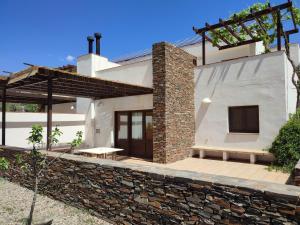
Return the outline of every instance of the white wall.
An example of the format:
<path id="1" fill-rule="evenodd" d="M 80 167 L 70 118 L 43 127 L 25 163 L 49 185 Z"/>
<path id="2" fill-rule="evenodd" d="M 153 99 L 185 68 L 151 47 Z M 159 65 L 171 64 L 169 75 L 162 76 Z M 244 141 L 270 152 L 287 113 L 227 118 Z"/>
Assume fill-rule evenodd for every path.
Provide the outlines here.
<path id="1" fill-rule="evenodd" d="M 18 113 L 7 112 L 6 125 L 6 145 L 26 148 L 31 146 L 26 139 L 27 139 L 31 130 L 32 125 L 36 124 L 40 124 L 43 126 L 44 130 L 43 134 L 44 138 L 44 143 L 46 143 L 46 133 L 47 113 Z M 53 130 L 57 126 L 63 133 L 59 140 L 61 144 L 68 143 L 74 138 L 77 131 L 85 131 L 84 123 L 85 119 L 85 116 L 81 114 L 53 114 Z M 0 139 L 1 141 L 2 136 L 0 134 Z M 2 132 L 1 128 L 0 132 Z"/>
<path id="2" fill-rule="evenodd" d="M 149 87 L 152 87 L 153 78 L 152 69 L 152 59 L 147 60 L 124 65 L 116 67 L 98 71 L 96 73 L 96 77 L 127 83 Z"/>
<path id="3" fill-rule="evenodd" d="M 84 55 L 77 58 L 77 73 L 78 73 L 82 75 L 90 76 L 94 77 L 95 76 L 95 72 L 99 70 L 118 66 L 120 65 L 109 61 L 108 60 L 108 59 L 102 56 L 101 56 L 94 54 L 86 54 L 88 55 Z"/>
<path id="4" fill-rule="evenodd" d="M 66 113 L 71 114 L 76 113 L 76 102 L 71 102 L 73 103 L 66 103 L 58 104 L 54 104 L 52 107 L 52 112 L 55 113 Z M 47 107 L 46 108 L 47 110 Z"/>
<path id="5" fill-rule="evenodd" d="M 286 57 L 284 51 L 245 58 L 232 61 L 197 67 L 195 70 L 195 102 L 196 124 L 196 134 L 195 139 L 196 145 L 203 145 L 221 147 L 243 148 L 252 149 L 262 149 L 269 146 L 277 134 L 280 127 L 284 124 L 287 119 L 286 86 L 285 82 L 286 78 Z M 242 106 L 244 105 L 259 105 L 260 129 L 260 134 L 239 134 L 229 133 L 228 124 L 228 106 Z M 206 97 L 210 98 L 213 103 L 205 105 L 201 102 Z"/>
<path id="6" fill-rule="evenodd" d="M 152 93 L 147 95 L 134 96 L 117 98 L 106 99 L 100 100 L 95 102 L 96 115 L 95 118 L 95 129 L 100 129 L 100 133 L 95 133 L 95 146 L 103 146 L 110 147 L 114 145 L 113 141 L 114 135 L 114 112 L 117 111 L 135 110 L 152 109 L 153 107 L 153 97 Z"/>

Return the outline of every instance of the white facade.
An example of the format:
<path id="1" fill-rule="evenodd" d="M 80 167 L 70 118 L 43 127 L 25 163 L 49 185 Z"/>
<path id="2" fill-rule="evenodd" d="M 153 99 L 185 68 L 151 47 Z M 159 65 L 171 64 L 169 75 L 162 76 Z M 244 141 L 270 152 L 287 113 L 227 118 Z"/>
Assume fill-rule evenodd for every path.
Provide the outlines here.
<path id="1" fill-rule="evenodd" d="M 288 106 L 287 95 L 289 91 L 285 80 L 291 78 L 287 76 L 287 59 L 284 51 L 280 51 L 272 53 L 243 58 L 232 61 L 218 63 L 204 66 L 200 66 L 195 69 L 195 98 L 196 128 L 196 135 L 195 139 L 196 145 L 204 145 L 220 147 L 225 147 L 253 149 L 262 149 L 267 147 L 274 139 L 277 134 L 280 127 L 286 122 L 288 114 Z M 246 106 L 249 105 L 259 105 L 259 133 L 247 134 L 249 133 L 230 133 L 228 126 L 228 106 Z M 208 98 L 212 101 L 209 105 L 202 102 L 204 98 Z"/>
<path id="2" fill-rule="evenodd" d="M 281 126 L 287 121 L 289 114 L 295 112 L 296 92 L 291 81 L 292 69 L 283 50 L 267 54 L 262 54 L 264 50 L 263 46 L 260 42 L 220 51 L 213 47 L 208 42 L 206 59 L 207 65 L 202 66 L 201 43 L 181 47 L 186 51 L 196 56 L 199 67 L 195 67 L 195 124 L 196 130 L 195 141 L 196 145 L 201 145 L 232 148 L 261 149 L 267 148 L 278 133 Z M 86 141 L 89 146 L 113 146 L 114 128 L 114 111 L 153 109 L 152 94 L 149 95 L 125 97 L 92 101 L 85 99 L 77 99 L 77 112 L 86 114 Z M 104 57 L 92 54 L 78 58 L 78 73 L 105 79 L 149 87 L 152 87 L 153 76 L 152 71 L 152 56 L 148 55 L 117 64 L 110 62 Z M 259 134 L 230 133 L 228 129 L 228 106 L 245 106 L 248 105 L 259 105 L 259 121 L 260 129 Z M 291 50 L 294 60 L 299 63 L 299 45 L 293 45 Z M 210 99 L 212 103 L 208 104 L 201 103 L 206 98 Z"/>

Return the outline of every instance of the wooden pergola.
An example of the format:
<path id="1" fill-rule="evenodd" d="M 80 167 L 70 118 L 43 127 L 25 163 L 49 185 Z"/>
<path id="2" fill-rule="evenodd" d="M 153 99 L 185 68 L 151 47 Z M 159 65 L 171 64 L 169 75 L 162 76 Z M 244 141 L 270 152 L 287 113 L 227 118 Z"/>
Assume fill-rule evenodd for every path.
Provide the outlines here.
<path id="1" fill-rule="evenodd" d="M 289 35 L 293 34 L 298 33 L 298 28 L 297 28 L 294 15 L 292 11 L 293 3 L 289 0 L 288 2 L 276 6 L 272 6 L 269 4 L 268 8 L 260 11 L 251 11 L 246 17 L 238 18 L 235 14 L 232 19 L 226 20 L 219 19 L 219 23 L 211 25 L 206 22 L 204 27 L 199 29 L 194 27 L 193 28 L 196 34 L 202 35 L 202 64 L 205 65 L 206 61 L 205 44 L 206 40 L 212 43 L 212 38 L 207 35 L 207 32 L 213 33 L 215 35 L 222 41 L 222 45 L 218 44 L 212 44 L 220 50 L 236 47 L 262 41 L 261 39 L 257 38 L 255 33 L 250 30 L 246 23 L 256 23 L 260 29 L 260 32 L 267 32 L 264 28 L 261 18 L 263 16 L 269 15 L 276 19 L 276 29 L 275 29 L 277 40 L 277 49 L 281 51 L 281 37 L 285 35 L 289 41 Z M 292 24 L 292 29 L 286 30 L 284 28 L 281 19 L 281 10 L 287 10 L 290 12 L 293 25 Z M 241 37 L 240 33 L 232 29 L 232 25 L 237 26 L 247 34 L 247 39 Z M 224 29 L 232 36 L 231 40 L 221 35 L 216 31 L 219 29 Z"/>
<path id="2" fill-rule="evenodd" d="M 40 103 L 42 102 L 47 105 L 47 150 L 50 150 L 51 145 L 52 119 L 52 105 L 55 104 L 74 101 L 75 97 L 91 98 L 95 100 L 100 99 L 139 95 L 154 93 L 152 88 L 115 81 L 85 76 L 72 72 L 56 69 L 38 66 L 32 66 L 17 73 L 12 74 L 8 77 L 0 77 L 0 87 L 2 91 L 1 97 L 2 99 L 2 145 L 5 145 L 5 137 L 6 109 L 5 105 L 9 100 L 14 102 L 20 100 L 21 102 Z"/>
<path id="3" fill-rule="evenodd" d="M 47 95 L 42 93 L 33 93 L 26 91 L 21 91 L 7 90 L 6 93 L 6 102 L 9 103 L 19 103 L 32 104 L 47 105 Z M 53 104 L 59 104 L 76 102 L 76 98 L 67 96 L 62 96 L 56 95 L 58 96 L 53 95 Z M 0 92 L 0 99 L 4 99 L 3 92 L 4 91 Z"/>

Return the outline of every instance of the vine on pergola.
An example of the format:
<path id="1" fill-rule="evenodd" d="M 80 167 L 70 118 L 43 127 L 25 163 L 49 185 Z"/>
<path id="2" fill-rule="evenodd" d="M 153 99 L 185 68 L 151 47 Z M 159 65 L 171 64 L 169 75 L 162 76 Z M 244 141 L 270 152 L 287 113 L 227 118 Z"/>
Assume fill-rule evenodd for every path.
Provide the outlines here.
<path id="1" fill-rule="evenodd" d="M 226 27 L 218 28 L 208 32 L 211 38 L 212 46 L 220 46 L 225 41 L 232 45 L 237 45 L 241 41 L 246 41 L 249 36 L 249 31 L 254 39 L 263 41 L 266 53 L 270 51 L 270 46 L 274 41 L 276 37 L 277 24 L 277 20 L 278 14 L 274 13 L 269 13 L 271 14 L 266 14 L 256 18 L 256 19 L 249 24 L 241 26 L 241 24 L 236 23 Z M 267 9 L 271 7 L 269 1 L 265 3 L 257 3 L 251 6 L 246 9 L 234 14 L 230 16 L 230 19 L 237 21 L 241 21 L 251 14 Z M 283 22 L 294 19 L 295 25 L 300 25 L 300 9 L 293 6 L 287 9 L 281 14 L 280 12 L 281 22 Z M 291 14 L 292 12 L 295 18 L 292 18 Z M 237 35 L 232 35 L 233 32 Z"/>

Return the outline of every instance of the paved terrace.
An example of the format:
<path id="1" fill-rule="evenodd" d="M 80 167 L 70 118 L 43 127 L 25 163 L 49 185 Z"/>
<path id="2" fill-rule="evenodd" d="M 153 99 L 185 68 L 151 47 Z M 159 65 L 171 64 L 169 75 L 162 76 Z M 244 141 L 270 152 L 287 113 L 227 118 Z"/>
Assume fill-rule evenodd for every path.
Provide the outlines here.
<path id="1" fill-rule="evenodd" d="M 119 158 L 121 161 L 130 163 L 160 167 L 162 167 L 179 170 L 183 170 L 197 172 L 233 177 L 260 181 L 271 182 L 281 184 L 285 184 L 288 180 L 290 175 L 279 171 L 269 171 L 267 165 L 252 164 L 239 162 L 224 161 L 208 159 L 190 158 L 173 163 L 169 164 L 163 164 L 153 163 L 148 161 L 144 161 L 136 158 L 124 158 L 126 159 Z"/>

